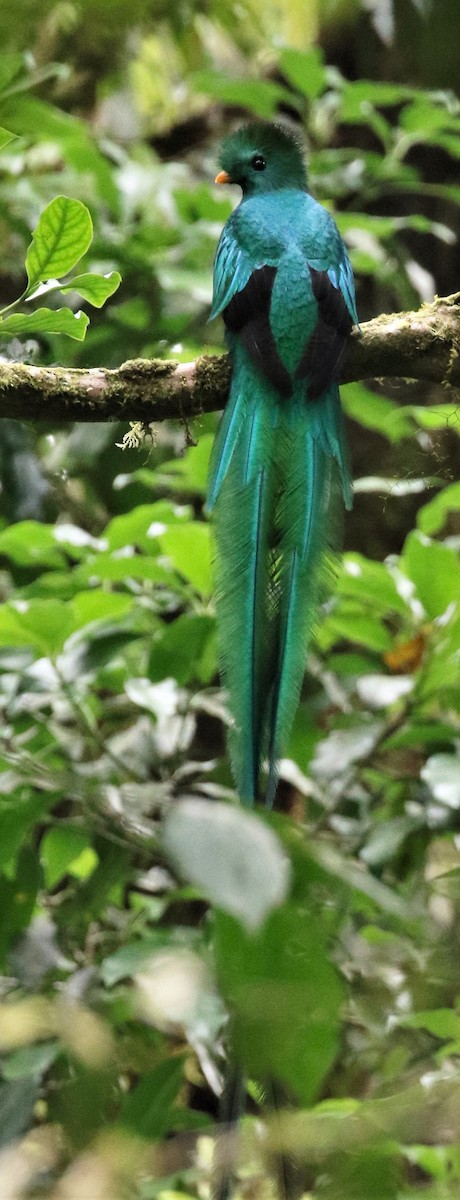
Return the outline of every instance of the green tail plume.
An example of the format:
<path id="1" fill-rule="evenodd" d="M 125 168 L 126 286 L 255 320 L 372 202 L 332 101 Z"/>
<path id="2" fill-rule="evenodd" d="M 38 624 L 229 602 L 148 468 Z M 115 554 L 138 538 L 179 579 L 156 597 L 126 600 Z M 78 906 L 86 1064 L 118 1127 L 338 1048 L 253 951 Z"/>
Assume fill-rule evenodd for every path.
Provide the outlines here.
<path id="1" fill-rule="evenodd" d="M 351 489 L 337 388 L 335 384 L 318 400 L 308 401 L 305 382 L 297 382 L 291 398 L 282 398 L 252 365 L 242 348 L 235 355 L 230 400 L 216 441 L 209 484 L 208 509 L 213 512 L 215 536 L 215 582 L 222 674 L 228 693 L 233 723 L 228 740 L 235 784 L 243 804 L 258 802 L 263 759 L 268 758 L 268 781 L 265 800 L 271 806 L 276 790 L 278 760 L 284 751 L 299 698 L 308 646 L 319 602 L 331 570 L 332 557 L 329 548 L 335 530 L 331 529 L 339 509 L 334 500 L 341 490 L 347 507 L 351 505 Z"/>

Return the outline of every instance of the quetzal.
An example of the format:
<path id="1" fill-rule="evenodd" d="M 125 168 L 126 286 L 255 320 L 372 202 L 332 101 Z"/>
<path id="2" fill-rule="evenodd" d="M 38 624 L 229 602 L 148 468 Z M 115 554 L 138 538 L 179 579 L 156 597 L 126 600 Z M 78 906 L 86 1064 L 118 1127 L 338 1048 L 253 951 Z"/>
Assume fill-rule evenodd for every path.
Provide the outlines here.
<path id="1" fill-rule="evenodd" d="M 236 183 L 242 188 L 242 200 L 225 224 L 218 246 L 214 268 L 213 318 L 222 313 L 232 364 L 230 395 L 213 448 L 206 508 L 213 514 L 216 546 L 215 584 L 222 671 L 233 722 L 228 739 L 234 780 L 242 803 L 253 804 L 260 798 L 262 763 L 269 761 L 265 800 L 271 806 L 277 785 L 277 764 L 285 748 L 300 694 L 309 638 L 332 558 L 330 551 L 343 502 L 351 508 L 352 489 L 337 381 L 339 365 L 346 338 L 357 319 L 353 275 L 346 249 L 332 216 L 308 193 L 306 171 L 300 146 L 283 126 L 254 121 L 227 138 L 222 147 L 217 183 Z"/>

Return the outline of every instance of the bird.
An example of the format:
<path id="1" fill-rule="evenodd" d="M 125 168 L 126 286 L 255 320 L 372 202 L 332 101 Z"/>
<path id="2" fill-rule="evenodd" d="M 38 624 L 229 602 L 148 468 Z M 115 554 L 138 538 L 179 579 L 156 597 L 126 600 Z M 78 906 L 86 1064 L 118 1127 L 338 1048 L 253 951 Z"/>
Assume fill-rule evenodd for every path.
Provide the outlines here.
<path id="1" fill-rule="evenodd" d="M 353 496 L 347 445 L 337 383 L 341 357 L 353 325 L 358 324 L 353 273 L 346 247 L 331 214 L 309 193 L 305 160 L 297 137 L 285 125 L 256 120 L 232 132 L 222 143 L 217 184 L 239 184 L 243 196 L 223 227 L 214 261 L 212 319 L 222 314 L 232 364 L 229 396 L 212 451 L 206 506 L 214 527 L 215 590 L 221 677 L 227 690 L 231 721 L 228 738 L 232 775 L 241 804 L 273 806 L 277 790 L 279 762 L 285 751 L 300 695 L 309 645 L 321 601 L 330 586 L 343 508 L 351 509 Z"/>

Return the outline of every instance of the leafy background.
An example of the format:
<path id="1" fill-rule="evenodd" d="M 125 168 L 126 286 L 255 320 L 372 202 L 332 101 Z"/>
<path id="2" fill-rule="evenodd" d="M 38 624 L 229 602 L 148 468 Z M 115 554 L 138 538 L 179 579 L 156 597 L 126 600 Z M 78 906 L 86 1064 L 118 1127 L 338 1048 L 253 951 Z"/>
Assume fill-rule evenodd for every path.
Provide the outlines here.
<path id="1" fill-rule="evenodd" d="M 457 1196 L 460 1179 L 458 950 L 460 762 L 459 418 L 452 391 L 397 380 L 343 388 L 357 484 L 336 591 L 321 614 L 301 704 L 282 774 L 281 814 L 252 816 L 237 809 L 224 750 L 225 704 L 218 685 L 208 526 L 203 516 L 207 464 L 217 417 L 157 427 L 142 448 L 121 450 L 124 426 L 2 422 L 0 565 L 0 698 L 3 725 L 0 786 L 1 1015 L 0 1170 L 2 1198 L 208 1197 L 211 1172 L 210 1139 L 222 1076 L 227 1020 L 250 1079 L 249 1111 L 240 1163 L 240 1194 L 267 1196 L 270 1156 L 256 1134 L 268 1078 L 279 1077 L 293 1106 L 288 1123 L 271 1123 L 270 1149 L 287 1144 L 305 1160 L 304 1191 L 315 1200 L 445 1200 Z M 302 0 L 214 0 L 170 6 L 154 0 L 29 0 L 27 7 L 3 0 L 0 72 L 1 349 L 5 358 L 44 364 L 116 366 L 126 358 L 155 355 L 187 359 L 223 348 L 221 326 L 207 326 L 215 243 L 235 197 L 215 193 L 216 142 L 242 115 L 286 115 L 306 131 L 312 191 L 333 209 L 355 265 L 360 316 L 414 306 L 458 287 L 460 107 L 455 91 L 459 64 L 457 0 Z M 57 219 L 56 198 L 64 196 L 78 254 L 47 264 L 37 260 L 40 228 Z"/>

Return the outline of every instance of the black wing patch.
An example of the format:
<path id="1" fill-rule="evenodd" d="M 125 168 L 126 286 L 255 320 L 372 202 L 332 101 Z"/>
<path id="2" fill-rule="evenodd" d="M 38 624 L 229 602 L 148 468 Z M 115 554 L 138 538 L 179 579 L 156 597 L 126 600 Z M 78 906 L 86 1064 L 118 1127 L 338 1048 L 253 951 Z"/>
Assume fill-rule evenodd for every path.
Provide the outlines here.
<path id="1" fill-rule="evenodd" d="M 269 315 L 272 289 L 276 271 L 276 267 L 264 266 L 253 272 L 245 287 L 235 294 L 223 312 L 223 318 L 226 326 L 230 332 L 238 334 L 251 359 L 281 395 L 288 397 L 292 394 L 292 380 L 279 355 L 270 324 Z"/>
<path id="2" fill-rule="evenodd" d="M 310 399 L 315 399 L 321 395 L 338 376 L 340 363 L 346 342 L 352 327 L 353 322 L 341 290 L 333 285 L 326 271 L 319 271 L 310 267 L 313 291 L 318 304 L 318 316 L 316 325 L 306 347 L 296 371 L 296 378 L 308 378 L 308 395 Z"/>

